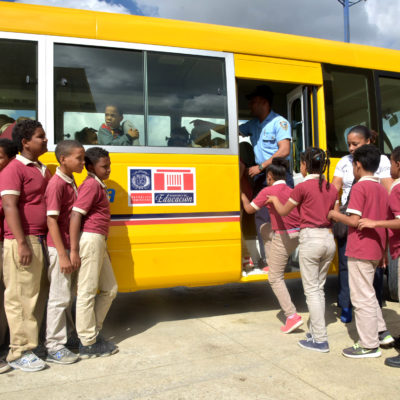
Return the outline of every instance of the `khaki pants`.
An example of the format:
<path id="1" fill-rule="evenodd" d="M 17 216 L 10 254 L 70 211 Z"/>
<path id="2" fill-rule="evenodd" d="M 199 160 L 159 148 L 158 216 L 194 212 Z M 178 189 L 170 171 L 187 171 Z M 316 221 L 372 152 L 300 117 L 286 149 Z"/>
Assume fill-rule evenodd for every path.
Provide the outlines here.
<path id="1" fill-rule="evenodd" d="M 5 312 L 4 305 L 4 295 L 5 289 L 3 279 L 3 242 L 0 242 L 0 346 L 2 346 L 5 342 L 8 329 L 8 325 Z"/>
<path id="2" fill-rule="evenodd" d="M 270 262 L 270 258 L 269 260 L 271 249 L 271 245 L 274 234 L 271 223 L 269 223 L 269 222 L 262 225 L 261 224 L 260 231 L 264 244 L 264 246 L 266 261 L 266 262 L 269 267 Z"/>
<path id="3" fill-rule="evenodd" d="M 71 313 L 71 307 L 73 299 L 73 293 L 76 283 L 77 272 L 65 274 L 60 271 L 59 257 L 55 247 L 48 247 L 49 261 L 48 277 L 50 284 L 49 296 L 47 306 L 46 344 L 46 348 L 50 351 L 57 351 L 64 347 L 67 342 L 69 334 L 75 327 Z"/>
<path id="4" fill-rule="evenodd" d="M 296 313 L 296 309 L 291 300 L 291 298 L 284 280 L 284 272 L 289 258 L 296 248 L 299 242 L 299 232 L 293 232 L 291 233 L 282 233 L 284 234 L 275 233 L 271 242 L 269 260 L 269 272 L 268 274 L 269 282 L 274 293 L 277 298 L 282 309 L 287 317 Z"/>
<path id="5" fill-rule="evenodd" d="M 325 322 L 325 298 L 324 287 L 326 280 L 328 269 L 336 251 L 336 247 L 333 235 L 330 229 L 322 228 L 303 228 L 300 232 L 299 261 L 302 280 L 304 291 L 309 312 L 309 318 L 308 325 L 310 332 L 316 342 L 322 342 L 327 341 L 327 332 Z"/>
<path id="6" fill-rule="evenodd" d="M 360 340 L 359 341 L 362 346 L 369 349 L 378 348 L 380 344 L 379 341 L 378 332 L 386 330 L 386 325 L 382 315 L 382 311 L 377 300 L 375 291 L 373 285 L 374 276 L 379 260 L 362 260 L 348 257 L 349 282 L 351 301 L 354 307 L 356 325 Z"/>
<path id="7" fill-rule="evenodd" d="M 105 235 L 94 233 L 82 232 L 80 240 L 80 248 L 81 266 L 78 271 L 76 314 L 76 327 L 79 338 L 84 346 L 90 345 L 96 342 L 96 338 L 102 328 L 103 323 L 109 309 L 113 300 L 116 296 L 118 289 L 107 250 Z"/>
<path id="8" fill-rule="evenodd" d="M 38 338 L 40 323 L 37 316 L 43 315 L 39 298 L 42 280 L 44 265 L 44 257 L 42 245 L 36 236 L 27 236 L 26 240 L 32 252 L 32 262 L 27 266 L 23 266 L 19 263 L 18 248 L 16 239 L 4 239 L 4 271 L 3 269 L 5 288 L 5 309 L 10 331 L 10 350 L 6 360 L 9 362 L 20 358 L 24 352 L 34 349 L 38 344 Z"/>

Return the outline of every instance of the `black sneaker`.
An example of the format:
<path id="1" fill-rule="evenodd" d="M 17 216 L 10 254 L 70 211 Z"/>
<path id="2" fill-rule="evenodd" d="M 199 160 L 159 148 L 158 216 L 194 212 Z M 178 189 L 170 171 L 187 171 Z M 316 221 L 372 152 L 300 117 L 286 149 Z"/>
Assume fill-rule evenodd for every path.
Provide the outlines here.
<path id="1" fill-rule="evenodd" d="M 85 359 L 99 357 L 104 357 L 109 356 L 113 354 L 111 348 L 109 347 L 107 342 L 101 340 L 97 340 L 94 344 L 86 346 L 80 344 L 79 350 L 79 354 L 82 359 Z"/>
<path id="2" fill-rule="evenodd" d="M 100 333 L 97 338 L 97 341 L 102 343 L 110 349 L 111 355 L 112 355 L 118 352 L 119 350 L 118 346 L 114 343 L 110 341 L 107 341 Z"/>

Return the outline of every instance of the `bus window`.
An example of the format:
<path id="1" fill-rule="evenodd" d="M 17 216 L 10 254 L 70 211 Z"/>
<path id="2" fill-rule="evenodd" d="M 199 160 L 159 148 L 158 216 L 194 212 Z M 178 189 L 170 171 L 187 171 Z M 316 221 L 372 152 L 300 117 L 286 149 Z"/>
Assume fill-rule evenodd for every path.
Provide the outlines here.
<path id="1" fill-rule="evenodd" d="M 396 147 L 400 145 L 400 79 L 384 77 L 379 77 L 380 100 L 381 100 L 380 106 L 383 134 L 384 132 L 383 141 L 383 149 L 386 154 L 390 153 Z"/>
<path id="2" fill-rule="evenodd" d="M 9 125 L 19 118 L 22 117 L 37 119 L 37 42 L 9 40 L 0 39 L 0 101 L 0 132 L 3 133 Z"/>
<path id="3" fill-rule="evenodd" d="M 195 127 L 189 122 L 197 119 L 210 122 L 218 121 L 220 125 L 228 125 L 227 108 L 227 96 L 225 70 L 225 60 L 210 57 L 163 53 L 148 53 L 148 105 L 149 109 L 148 138 L 148 143 L 155 146 L 196 147 L 213 147 L 213 135 L 210 129 Z M 164 133 L 167 125 L 166 117 L 158 117 L 156 123 L 152 122 L 153 115 L 160 115 L 169 116 L 171 125 L 167 137 Z M 227 136 L 223 136 L 225 147 L 228 147 Z M 159 125 L 162 125 L 160 134 Z"/>
<path id="4" fill-rule="evenodd" d="M 154 115 L 150 115 L 148 119 L 148 128 L 149 132 L 153 132 L 153 134 L 148 136 L 148 146 L 154 146 L 158 147 L 162 146 L 166 146 L 166 144 L 169 139 L 171 131 L 171 120 L 170 116 Z"/>
<path id="5" fill-rule="evenodd" d="M 76 133 L 79 132 L 77 139 L 87 140 L 84 128 L 89 128 L 93 130 L 105 129 L 109 137 L 109 142 L 107 136 L 98 134 L 99 138 L 98 143 L 105 145 L 125 145 L 129 144 L 144 145 L 144 113 L 143 90 L 143 52 L 130 50 L 72 45 L 60 44 L 54 44 L 54 84 L 55 106 L 54 114 L 55 124 L 55 142 L 68 138 L 75 138 Z M 123 116 L 122 120 L 117 122 L 117 127 L 111 127 L 105 124 L 105 107 L 113 104 Z M 123 140 L 126 135 L 123 131 L 124 121 L 130 121 L 131 125 L 139 131 L 139 137 L 135 143 L 130 139 Z"/>
<path id="6" fill-rule="evenodd" d="M 328 149 L 332 156 L 339 157 L 348 153 L 347 138 L 347 134 L 353 126 L 361 124 L 370 127 L 376 126 L 372 118 L 374 111 L 372 108 L 373 101 L 372 96 L 372 72 L 361 70 L 336 67 L 324 65 L 324 84 L 326 104 L 327 133 Z"/>
<path id="7" fill-rule="evenodd" d="M 193 147 L 206 147 L 223 148 L 227 148 L 228 144 L 227 137 L 223 134 L 219 133 L 211 128 L 209 132 L 197 134 L 197 130 L 194 127 L 192 121 L 196 119 L 200 119 L 203 121 L 209 122 L 218 126 L 227 124 L 225 120 L 220 118 L 213 118 L 197 117 L 193 116 L 191 117 L 183 117 L 181 121 L 182 126 L 185 127 L 188 132 L 191 132 L 190 137 L 190 142 Z"/>

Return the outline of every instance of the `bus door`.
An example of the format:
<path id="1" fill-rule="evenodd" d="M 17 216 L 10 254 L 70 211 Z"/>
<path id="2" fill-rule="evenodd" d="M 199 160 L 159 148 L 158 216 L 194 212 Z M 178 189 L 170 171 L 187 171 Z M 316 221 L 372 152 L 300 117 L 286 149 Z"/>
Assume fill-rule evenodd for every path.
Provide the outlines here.
<path id="1" fill-rule="evenodd" d="M 295 183 L 301 181 L 299 156 L 308 146 L 321 144 L 322 148 L 326 144 L 322 134 L 319 138 L 318 132 L 325 133 L 323 91 L 322 86 L 323 82 L 321 64 L 295 60 L 237 54 L 235 58 L 235 72 L 237 88 L 237 103 L 239 124 L 252 118 L 249 111 L 247 95 L 253 92 L 258 85 L 268 85 L 273 90 L 274 96 L 272 107 L 273 111 L 285 117 L 291 123 L 293 140 L 292 147 L 292 167 Z M 290 259 L 286 271 L 286 277 L 299 277 L 299 268 L 296 255 Z M 243 235 L 247 243 L 256 242 L 255 235 L 248 226 L 243 226 Z M 242 281 L 252 281 L 268 279 L 265 275 L 251 275 L 243 277 Z"/>
<path id="2" fill-rule="evenodd" d="M 292 131 L 292 146 L 291 150 L 292 154 L 291 161 L 291 167 L 294 176 L 295 184 L 302 179 L 300 172 L 300 153 L 304 151 L 308 147 L 312 145 L 312 138 L 311 113 L 309 87 L 307 86 L 299 86 L 287 94 L 287 105 L 288 119 L 290 123 Z"/>

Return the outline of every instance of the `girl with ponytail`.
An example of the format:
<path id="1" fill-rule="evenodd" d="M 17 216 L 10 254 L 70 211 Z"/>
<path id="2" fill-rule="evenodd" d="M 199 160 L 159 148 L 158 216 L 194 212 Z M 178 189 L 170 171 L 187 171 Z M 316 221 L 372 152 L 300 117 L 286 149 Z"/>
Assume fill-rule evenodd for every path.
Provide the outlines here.
<path id="1" fill-rule="evenodd" d="M 329 347 L 325 319 L 325 298 L 324 287 L 329 267 L 335 254 L 336 248 L 331 228 L 331 224 L 327 217 L 329 211 L 333 209 L 337 200 L 337 189 L 326 180 L 323 174 L 329 167 L 329 158 L 326 152 L 318 148 L 314 147 L 307 149 L 305 153 L 301 158 L 301 170 L 305 177 L 304 181 L 295 187 L 286 203 L 282 204 L 279 198 L 271 195 L 266 202 L 275 206 L 275 211 L 282 216 L 286 216 L 297 207 L 300 215 L 299 256 L 300 268 L 304 290 L 309 311 L 309 332 L 304 340 L 298 342 L 299 346 L 306 349 L 322 352 L 329 352 Z"/>
<path id="2" fill-rule="evenodd" d="M 270 204 L 268 205 L 273 233 L 272 241 L 269 245 L 269 251 L 267 250 L 269 266 L 268 274 L 269 282 L 274 293 L 277 298 L 286 317 L 286 324 L 280 328 L 283 333 L 289 333 L 293 331 L 303 324 L 302 318 L 297 314 L 296 309 L 292 301 L 284 280 L 284 271 L 290 256 L 298 246 L 299 239 L 300 223 L 298 211 L 295 208 L 287 217 L 281 217 Z M 290 196 L 293 190 L 285 182 L 286 176 L 289 166 L 287 160 L 276 156 L 266 170 L 267 186 L 250 202 L 246 195 L 242 193 L 242 203 L 245 210 L 248 214 L 253 214 L 261 208 L 266 206 L 266 202 L 269 196 L 274 195 L 282 202 L 286 202 Z"/>

